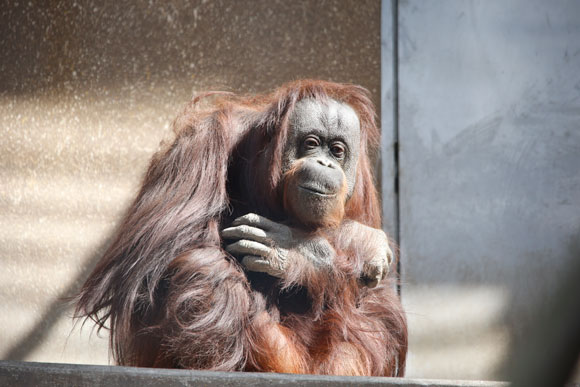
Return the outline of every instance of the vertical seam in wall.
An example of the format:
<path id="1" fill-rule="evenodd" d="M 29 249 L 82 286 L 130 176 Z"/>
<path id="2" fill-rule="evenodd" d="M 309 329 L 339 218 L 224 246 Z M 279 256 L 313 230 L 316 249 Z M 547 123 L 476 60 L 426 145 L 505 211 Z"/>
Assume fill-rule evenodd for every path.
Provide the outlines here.
<path id="1" fill-rule="evenodd" d="M 400 190 L 399 167 L 399 74 L 398 29 L 398 0 L 392 0 L 392 41 L 393 53 L 392 57 L 393 79 L 393 139 L 394 171 L 394 185 L 395 207 L 394 211 L 395 221 L 395 239 L 399 246 L 399 255 L 396 268 L 398 280 L 397 285 L 397 292 L 400 298 L 401 294 L 402 257 L 400 249 L 401 245 L 400 220 Z"/>

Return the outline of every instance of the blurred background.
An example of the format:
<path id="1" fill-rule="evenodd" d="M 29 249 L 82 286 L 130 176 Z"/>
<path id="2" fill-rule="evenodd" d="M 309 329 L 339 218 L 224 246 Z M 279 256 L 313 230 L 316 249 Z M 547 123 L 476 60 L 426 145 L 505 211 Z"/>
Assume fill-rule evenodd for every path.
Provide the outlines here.
<path id="1" fill-rule="evenodd" d="M 531 338 L 529 333 L 541 312 L 574 309 L 559 304 L 561 283 L 580 283 L 571 268 L 580 258 L 580 1 L 511 0 L 504 2 L 450 0 L 431 2 L 416 0 L 285 0 L 111 1 L 8 1 L 0 9 L 0 359 L 97 364 L 110 364 L 106 331 L 97 334 L 90 323 L 74 325 L 64 298 L 74 295 L 103 251 L 130 200 L 134 196 L 152 154 L 169 134 L 172 120 L 197 91 L 226 90 L 242 93 L 266 91 L 292 79 L 315 78 L 360 84 L 370 90 L 380 115 L 383 137 L 376 178 L 382 190 L 385 229 L 400 243 L 401 294 L 410 326 L 408 377 L 463 379 L 501 379 L 507 377 L 505 365 L 525 342 L 548 337 L 557 329 L 563 334 L 559 348 L 571 337 L 561 325 L 542 324 Z"/>

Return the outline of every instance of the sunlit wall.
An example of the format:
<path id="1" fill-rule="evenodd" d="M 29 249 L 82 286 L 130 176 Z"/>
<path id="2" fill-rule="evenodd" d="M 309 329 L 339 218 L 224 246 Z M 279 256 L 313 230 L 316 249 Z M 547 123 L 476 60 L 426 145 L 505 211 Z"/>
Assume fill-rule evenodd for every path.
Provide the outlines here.
<path id="1" fill-rule="evenodd" d="M 71 310 L 62 300 L 74 294 L 105 247 L 126 206 L 135 193 L 148 162 L 162 139 L 167 138 L 172 120 L 196 91 L 221 89 L 239 92 L 265 91 L 294 78 L 316 78 L 360 84 L 371 90 L 377 105 L 380 85 L 380 0 L 272 1 L 191 1 L 147 2 L 99 1 L 79 2 L 62 0 L 41 2 L 5 1 L 0 11 L 0 358 L 54 362 L 109 363 L 106 331 L 97 336 L 90 323 L 73 329 Z"/>

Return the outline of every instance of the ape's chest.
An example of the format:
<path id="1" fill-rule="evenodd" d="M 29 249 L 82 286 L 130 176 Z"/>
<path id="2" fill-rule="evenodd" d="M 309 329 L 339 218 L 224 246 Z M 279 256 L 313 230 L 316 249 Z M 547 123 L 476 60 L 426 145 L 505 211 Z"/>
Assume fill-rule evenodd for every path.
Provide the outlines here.
<path id="1" fill-rule="evenodd" d="M 299 286 L 288 289 L 281 289 L 280 280 L 263 273 L 247 272 L 247 277 L 251 287 L 258 297 L 263 297 L 267 307 L 272 313 L 278 314 L 277 318 L 283 319 L 286 315 L 308 315 L 312 308 L 312 302 L 306 289 Z"/>

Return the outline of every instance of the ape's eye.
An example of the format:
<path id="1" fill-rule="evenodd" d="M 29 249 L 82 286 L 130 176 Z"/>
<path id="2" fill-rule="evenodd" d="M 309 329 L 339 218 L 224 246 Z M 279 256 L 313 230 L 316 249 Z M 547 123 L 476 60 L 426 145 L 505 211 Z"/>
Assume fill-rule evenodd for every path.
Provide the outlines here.
<path id="1" fill-rule="evenodd" d="M 304 141 L 304 147 L 307 149 L 314 149 L 320 146 L 320 144 L 319 140 L 315 137 L 307 137 Z"/>
<path id="2" fill-rule="evenodd" d="M 342 159 L 344 156 L 346 151 L 345 146 L 339 143 L 336 143 L 332 145 L 330 149 L 335 158 Z"/>

